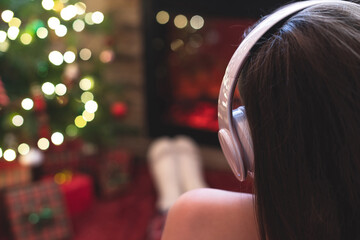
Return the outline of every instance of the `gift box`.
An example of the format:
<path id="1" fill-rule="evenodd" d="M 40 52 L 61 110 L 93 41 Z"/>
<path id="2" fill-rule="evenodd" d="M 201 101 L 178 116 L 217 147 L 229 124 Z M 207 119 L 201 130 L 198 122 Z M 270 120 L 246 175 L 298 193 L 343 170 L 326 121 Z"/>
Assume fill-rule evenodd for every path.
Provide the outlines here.
<path id="1" fill-rule="evenodd" d="M 31 169 L 31 168 L 20 165 L 17 161 L 12 162 L 0 161 L 0 190 L 2 190 L 8 187 L 16 186 L 17 185 L 26 184 L 30 182 L 32 178 Z"/>
<path id="2" fill-rule="evenodd" d="M 103 160 L 99 166 L 98 173 L 98 187 L 100 191 L 101 196 L 106 197 L 111 197 L 123 192 L 126 188 L 130 180 L 132 165 L 132 157 L 130 153 L 124 150 L 119 149 L 106 152 L 103 156 Z"/>
<path id="3" fill-rule="evenodd" d="M 69 223 L 68 218 L 59 186 L 55 183 L 51 181 L 43 181 L 34 184 L 18 187 L 8 190 L 5 194 L 5 203 L 7 210 L 7 214 L 12 234 L 14 240 L 44 240 L 55 239 L 60 240 L 71 239 L 72 233 Z"/>

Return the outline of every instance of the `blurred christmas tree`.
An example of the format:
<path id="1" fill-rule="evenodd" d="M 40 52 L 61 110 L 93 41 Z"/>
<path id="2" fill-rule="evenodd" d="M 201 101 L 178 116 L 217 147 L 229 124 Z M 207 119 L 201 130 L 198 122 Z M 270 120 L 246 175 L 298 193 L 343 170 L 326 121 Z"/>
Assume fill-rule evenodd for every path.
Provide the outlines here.
<path id="1" fill-rule="evenodd" d="M 0 157 L 4 154 L 5 160 L 13 160 L 17 154 L 26 154 L 32 146 L 46 151 L 52 144 L 60 145 L 69 138 L 80 138 L 96 144 L 108 145 L 115 142 L 117 136 L 125 131 L 133 131 L 125 126 L 120 120 L 127 112 L 127 104 L 125 99 L 121 99 L 123 86 L 116 84 L 111 85 L 103 80 L 103 70 L 115 57 L 111 39 L 111 21 L 100 12 L 87 12 L 86 5 L 82 2 L 67 0 L 1 0 L 0 5 L 1 18 L 0 23 L 0 75 L 2 83 L 0 87 L 0 118 Z M 97 51 L 86 47 L 83 39 L 99 35 L 104 36 L 105 41 L 93 46 Z"/>

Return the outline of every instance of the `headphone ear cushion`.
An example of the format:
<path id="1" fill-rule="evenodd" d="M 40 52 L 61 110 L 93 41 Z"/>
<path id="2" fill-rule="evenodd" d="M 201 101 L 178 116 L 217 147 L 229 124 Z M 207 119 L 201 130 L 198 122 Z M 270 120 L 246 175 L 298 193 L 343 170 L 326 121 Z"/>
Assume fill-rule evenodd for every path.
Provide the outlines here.
<path id="1" fill-rule="evenodd" d="M 233 118 L 233 122 L 235 127 L 238 138 L 239 143 L 239 147 L 242 148 L 241 155 L 242 160 L 243 158 L 244 165 L 246 170 L 252 172 L 254 171 L 254 158 L 253 145 L 249 127 L 246 114 L 245 108 L 246 107 L 242 106 L 232 111 Z"/>

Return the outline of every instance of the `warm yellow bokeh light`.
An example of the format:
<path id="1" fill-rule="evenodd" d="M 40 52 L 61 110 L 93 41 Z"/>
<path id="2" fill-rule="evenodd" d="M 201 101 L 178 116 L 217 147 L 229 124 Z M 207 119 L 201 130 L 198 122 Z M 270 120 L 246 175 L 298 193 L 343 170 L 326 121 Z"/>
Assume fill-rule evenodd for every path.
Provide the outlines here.
<path id="1" fill-rule="evenodd" d="M 156 16 L 156 19 L 159 24 L 165 24 L 169 21 L 170 17 L 168 12 L 164 11 L 159 11 Z"/>
<path id="2" fill-rule="evenodd" d="M 95 113 L 91 113 L 85 110 L 82 115 L 85 121 L 89 122 L 93 120 L 94 120 L 95 116 Z"/>
<path id="3" fill-rule="evenodd" d="M 51 95 L 54 94 L 55 90 L 55 88 L 54 84 L 53 84 L 49 82 L 45 82 L 42 86 L 41 88 L 43 93 L 47 95 Z"/>
<path id="4" fill-rule="evenodd" d="M 47 21 L 49 28 L 55 30 L 60 24 L 60 20 L 58 18 L 54 17 L 50 17 L 48 20 L 48 23 Z"/>
<path id="5" fill-rule="evenodd" d="M 77 14 L 80 15 L 84 14 L 86 11 L 86 4 L 82 2 L 79 2 L 75 4 L 75 6 L 77 10 Z"/>
<path id="6" fill-rule="evenodd" d="M 11 19 L 13 18 L 14 14 L 11 10 L 5 10 L 1 13 L 1 17 L 3 21 L 7 23 L 10 22 Z"/>
<path id="7" fill-rule="evenodd" d="M 84 48 L 80 50 L 79 54 L 81 59 L 85 61 L 89 60 L 90 59 L 92 54 L 90 49 L 86 48 Z"/>
<path id="8" fill-rule="evenodd" d="M 96 24 L 99 24 L 103 22 L 104 18 L 104 14 L 101 12 L 98 11 L 94 12 L 91 16 L 92 21 Z"/>
<path id="9" fill-rule="evenodd" d="M 201 29 L 204 25 L 204 21 L 203 17 L 199 16 L 200 15 L 196 15 L 192 17 L 190 21 L 190 23 L 191 27 L 197 30 Z"/>
<path id="10" fill-rule="evenodd" d="M 62 54 L 58 51 L 52 51 L 51 53 L 50 51 L 49 58 L 48 56 L 50 62 L 55 65 L 58 66 L 59 66 L 63 63 L 64 59 Z"/>
<path id="11" fill-rule="evenodd" d="M 24 110 L 31 110 L 33 108 L 34 104 L 33 100 L 29 98 L 26 98 L 22 100 L 21 105 Z"/>
<path id="12" fill-rule="evenodd" d="M 92 100 L 85 103 L 85 110 L 90 113 L 95 113 L 97 111 L 98 107 L 97 101 L 96 103 L 94 100 Z"/>
<path id="13" fill-rule="evenodd" d="M 79 87 L 84 91 L 87 91 L 93 88 L 94 86 L 94 80 L 92 78 L 88 77 L 81 79 L 79 83 Z"/>
<path id="14" fill-rule="evenodd" d="M 66 94 L 67 90 L 67 89 L 66 85 L 65 85 L 61 83 L 59 85 L 58 83 L 55 87 L 55 92 L 58 96 L 62 96 Z"/>
<path id="15" fill-rule="evenodd" d="M 58 25 L 55 29 L 55 34 L 59 37 L 63 37 L 67 34 L 67 30 L 68 31 L 66 26 L 64 25 L 60 25 L 62 24 Z"/>
<path id="16" fill-rule="evenodd" d="M 77 116 L 74 121 L 75 125 L 79 128 L 81 128 L 85 127 L 87 123 L 83 117 L 81 116 Z"/>
<path id="17" fill-rule="evenodd" d="M 22 126 L 24 122 L 24 118 L 20 115 L 16 115 L 12 118 L 12 122 L 14 126 L 18 127 Z"/>
<path id="18" fill-rule="evenodd" d="M 18 27 L 15 27 L 13 26 L 9 28 L 7 32 L 8 38 L 11 40 L 15 40 L 17 37 L 20 31 Z"/>
<path id="19" fill-rule="evenodd" d="M 32 37 L 29 33 L 25 33 L 21 35 L 20 40 L 24 45 L 29 45 L 32 41 Z"/>
<path id="20" fill-rule="evenodd" d="M 83 20 L 79 19 L 78 19 L 74 21 L 72 26 L 73 28 L 76 32 L 80 32 L 84 30 L 85 26 L 85 22 Z"/>
<path id="21" fill-rule="evenodd" d="M 186 27 L 188 22 L 187 18 L 183 15 L 179 14 L 181 15 L 177 15 L 174 20 L 174 23 L 177 28 L 181 29 Z"/>
<path id="22" fill-rule="evenodd" d="M 43 150 L 47 150 L 49 148 L 50 144 L 49 140 L 45 138 L 40 138 L 37 143 L 39 149 Z"/>
<path id="23" fill-rule="evenodd" d="M 15 18 L 15 17 L 11 19 L 8 23 L 9 27 L 13 27 L 20 28 L 21 24 L 21 20 L 19 18 Z"/>
<path id="24" fill-rule="evenodd" d="M 20 155 L 25 155 L 29 153 L 30 151 L 30 146 L 28 144 L 24 143 L 20 144 L 18 147 L 18 151 Z"/>
<path id="25" fill-rule="evenodd" d="M 94 99 L 94 95 L 90 92 L 84 92 L 81 96 L 81 100 L 84 104 L 89 101 Z"/>
<path id="26" fill-rule="evenodd" d="M 0 30 L 0 43 L 5 42 L 7 37 L 7 33 L 4 31 Z"/>
<path id="27" fill-rule="evenodd" d="M 52 134 L 51 139 L 52 143 L 55 145 L 61 145 L 63 143 L 64 139 L 64 138 L 63 134 L 59 132 L 56 132 Z"/>
<path id="28" fill-rule="evenodd" d="M 37 29 L 36 34 L 40 39 L 45 39 L 48 35 L 48 31 L 45 27 L 41 27 Z"/>
<path id="29" fill-rule="evenodd" d="M 43 0 L 42 3 L 42 7 L 46 10 L 52 10 L 55 4 L 53 0 Z"/>

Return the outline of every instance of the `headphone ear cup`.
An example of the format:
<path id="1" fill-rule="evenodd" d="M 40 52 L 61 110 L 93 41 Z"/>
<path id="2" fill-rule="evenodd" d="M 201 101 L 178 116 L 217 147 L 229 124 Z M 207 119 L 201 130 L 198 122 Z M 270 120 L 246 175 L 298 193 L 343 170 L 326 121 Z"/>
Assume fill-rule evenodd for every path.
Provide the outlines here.
<path id="1" fill-rule="evenodd" d="M 233 119 L 234 126 L 236 130 L 237 136 L 238 138 L 234 141 L 238 140 L 239 142 L 239 147 L 243 149 L 240 151 L 242 156 L 241 157 L 246 171 L 254 172 L 254 158 L 253 145 L 249 127 L 246 114 L 245 108 L 246 107 L 242 106 L 232 111 Z"/>

